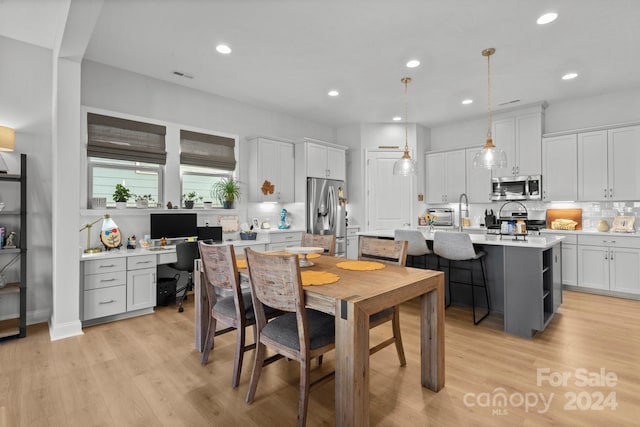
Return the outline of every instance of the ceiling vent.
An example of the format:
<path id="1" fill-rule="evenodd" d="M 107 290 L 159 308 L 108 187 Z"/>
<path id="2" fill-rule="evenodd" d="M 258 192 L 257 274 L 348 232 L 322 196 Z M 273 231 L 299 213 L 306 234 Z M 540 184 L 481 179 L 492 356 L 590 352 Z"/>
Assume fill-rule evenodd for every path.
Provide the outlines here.
<path id="1" fill-rule="evenodd" d="M 513 104 L 520 102 L 520 99 L 515 99 L 513 100 L 512 100 L 504 102 L 498 104 L 499 106 L 503 106 Z"/>
<path id="2" fill-rule="evenodd" d="M 193 75 L 188 74 L 180 71 L 173 71 L 172 74 L 181 77 L 191 79 L 193 79 Z"/>

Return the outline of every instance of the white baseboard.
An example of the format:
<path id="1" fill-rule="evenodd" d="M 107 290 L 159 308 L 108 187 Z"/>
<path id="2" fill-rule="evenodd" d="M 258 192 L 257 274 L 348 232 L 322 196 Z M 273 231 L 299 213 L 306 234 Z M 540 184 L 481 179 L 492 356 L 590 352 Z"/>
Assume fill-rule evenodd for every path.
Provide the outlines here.
<path id="1" fill-rule="evenodd" d="M 54 341 L 80 335 L 83 335 L 82 326 L 80 320 L 59 324 L 52 324 L 51 319 L 49 322 L 49 329 L 51 341 Z"/>

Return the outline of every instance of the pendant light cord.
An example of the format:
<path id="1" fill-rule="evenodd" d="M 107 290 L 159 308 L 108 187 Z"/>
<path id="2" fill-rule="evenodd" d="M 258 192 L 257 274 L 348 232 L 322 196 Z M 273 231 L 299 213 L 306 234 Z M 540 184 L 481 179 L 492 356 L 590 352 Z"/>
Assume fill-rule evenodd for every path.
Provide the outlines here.
<path id="1" fill-rule="evenodd" d="M 402 83 L 403 81 L 405 87 L 404 94 L 404 107 L 405 129 L 405 152 L 408 152 L 408 84 L 411 80 L 411 78 L 407 77 L 406 77 L 402 79 Z"/>
<path id="2" fill-rule="evenodd" d="M 487 104 L 488 117 L 487 126 L 488 124 L 487 133 L 487 138 L 490 139 L 492 138 L 491 125 L 492 120 L 491 113 L 491 79 L 490 75 L 491 71 L 490 66 L 490 61 L 491 53 L 487 57 L 487 70 L 488 68 L 487 76 L 487 80 L 488 84 L 487 85 L 488 89 Z"/>

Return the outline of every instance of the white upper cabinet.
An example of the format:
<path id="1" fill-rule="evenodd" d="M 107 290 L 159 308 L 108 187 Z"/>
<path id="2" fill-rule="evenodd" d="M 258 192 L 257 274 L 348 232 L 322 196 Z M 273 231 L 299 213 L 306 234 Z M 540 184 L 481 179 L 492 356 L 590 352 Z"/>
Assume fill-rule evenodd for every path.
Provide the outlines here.
<path id="1" fill-rule="evenodd" d="M 307 138 L 301 141 L 296 143 L 296 167 L 302 168 L 305 172 L 304 177 L 324 178 L 345 181 L 346 177 L 346 147 L 342 147 L 337 145 Z"/>
<path id="2" fill-rule="evenodd" d="M 507 167 L 493 170 L 493 177 L 537 175 L 541 174 L 541 143 L 543 114 L 541 110 L 499 119 L 494 121 L 492 127 L 492 135 L 494 144 L 505 152 L 507 156 Z"/>
<path id="3" fill-rule="evenodd" d="M 640 170 L 637 166 L 640 162 L 640 125 L 624 127 L 578 134 L 578 198 L 582 201 L 617 201 L 636 200 L 640 199 Z"/>
<path id="4" fill-rule="evenodd" d="M 435 153 L 429 153 L 425 155 L 426 175 L 426 204 L 449 203 L 457 202 L 460 194 L 466 192 L 466 150 L 456 150 L 454 151 Z"/>
<path id="5" fill-rule="evenodd" d="M 477 147 L 479 148 L 466 149 L 466 192 L 470 203 L 491 203 L 490 197 L 491 189 L 491 170 L 484 168 L 473 168 L 473 159 L 476 153 L 482 149 L 482 147 Z"/>
<path id="6" fill-rule="evenodd" d="M 542 175 L 543 201 L 574 201 L 578 200 L 578 187 L 577 180 L 578 172 L 577 135 L 574 134 L 555 137 L 543 138 L 542 143 Z"/>
<path id="7" fill-rule="evenodd" d="M 252 202 L 273 202 L 288 203 L 294 201 L 294 183 L 295 179 L 294 168 L 294 145 L 292 141 L 270 138 L 258 137 L 249 140 L 249 197 Z"/>

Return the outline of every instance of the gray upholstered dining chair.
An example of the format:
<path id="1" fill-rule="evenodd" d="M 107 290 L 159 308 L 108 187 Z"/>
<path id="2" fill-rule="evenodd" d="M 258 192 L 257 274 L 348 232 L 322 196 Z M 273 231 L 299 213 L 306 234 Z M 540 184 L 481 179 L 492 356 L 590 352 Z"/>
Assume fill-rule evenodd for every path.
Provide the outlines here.
<path id="1" fill-rule="evenodd" d="M 334 256 L 335 252 L 336 242 L 336 235 L 327 234 L 323 235 L 319 234 L 303 233 L 301 242 L 301 246 L 306 247 L 323 247 L 325 255 Z"/>
<path id="2" fill-rule="evenodd" d="M 203 273 L 210 307 L 208 329 L 200 364 L 206 365 L 211 351 L 214 346 L 214 337 L 235 330 L 237 334 L 232 382 L 232 387 L 236 388 L 239 383 L 242 367 L 244 352 L 255 348 L 255 344 L 245 345 L 245 332 L 247 326 L 255 326 L 256 320 L 250 293 L 248 289 L 242 291 L 240 282 L 233 245 L 220 245 L 208 244 L 201 241 L 198 245 Z M 269 308 L 264 316 L 268 319 L 275 317 L 282 313 Z M 230 296 L 219 298 L 215 292 L 215 288 L 225 291 L 232 291 Z M 217 331 L 215 330 L 218 322 L 228 327 Z"/>
<path id="3" fill-rule="evenodd" d="M 298 361 L 300 365 L 299 403 L 297 423 L 298 427 L 305 426 L 309 392 L 312 386 L 323 384 L 335 376 L 335 371 L 325 375 L 313 382 L 310 381 L 311 360 L 335 348 L 335 318 L 330 315 L 305 307 L 299 263 L 297 255 L 277 255 L 263 254 L 247 248 L 245 251 L 250 279 L 251 293 L 256 315 L 257 345 L 250 385 L 246 398 L 247 403 L 253 403 L 262 367 L 282 357 Z M 267 306 L 286 313 L 268 322 L 264 313 Z M 276 352 L 275 356 L 266 359 L 266 346 Z"/>
<path id="4" fill-rule="evenodd" d="M 476 325 L 490 314 L 491 307 L 486 278 L 484 262 L 484 257 L 486 253 L 482 251 L 477 252 L 474 248 L 469 234 L 460 232 L 452 232 L 436 231 L 434 235 L 434 252 L 438 257 L 438 270 L 441 266 L 441 259 L 448 260 L 448 264 L 449 302 L 446 307 L 451 305 L 452 298 L 451 283 L 456 283 L 471 286 L 472 294 L 473 323 Z M 483 287 L 487 305 L 487 311 L 481 318 L 476 319 L 475 287 Z M 468 272 L 470 281 L 466 282 L 455 280 L 451 280 L 451 269 L 464 270 Z M 479 263 L 482 275 L 482 280 L 481 284 L 477 284 L 474 280 L 473 267 L 474 262 Z"/>
<path id="5" fill-rule="evenodd" d="M 415 259 L 422 259 L 421 268 L 427 268 L 427 256 L 434 253 L 430 250 L 423 234 L 419 230 L 403 229 L 396 229 L 394 232 L 394 240 L 405 240 L 408 242 L 407 257 L 407 266 L 416 267 Z"/>
<path id="6" fill-rule="evenodd" d="M 360 236 L 359 240 L 358 259 L 363 260 L 378 261 L 393 265 L 406 266 L 408 242 L 404 240 L 399 241 L 387 239 L 382 239 Z M 370 354 L 373 354 L 387 346 L 395 343 L 396 349 L 401 366 L 405 366 L 406 362 L 401 335 L 399 314 L 400 310 L 400 306 L 395 306 L 370 315 L 370 329 L 390 321 L 392 322 L 392 329 L 393 333 L 391 337 L 370 348 Z"/>

